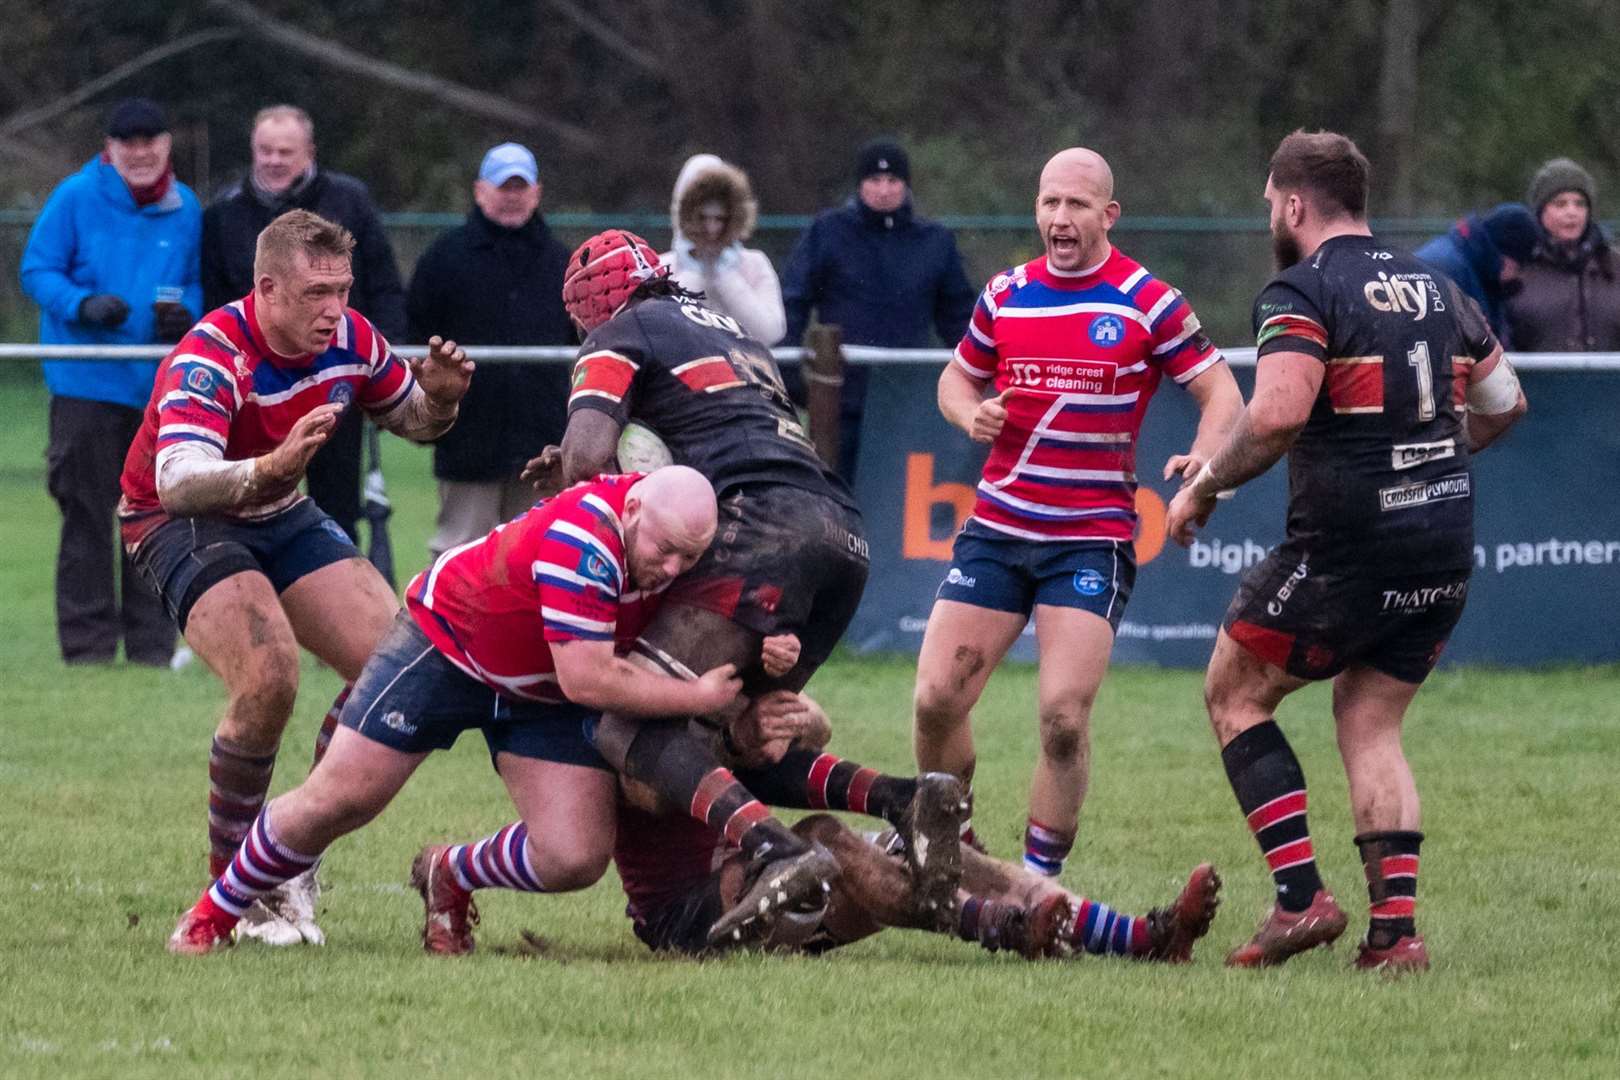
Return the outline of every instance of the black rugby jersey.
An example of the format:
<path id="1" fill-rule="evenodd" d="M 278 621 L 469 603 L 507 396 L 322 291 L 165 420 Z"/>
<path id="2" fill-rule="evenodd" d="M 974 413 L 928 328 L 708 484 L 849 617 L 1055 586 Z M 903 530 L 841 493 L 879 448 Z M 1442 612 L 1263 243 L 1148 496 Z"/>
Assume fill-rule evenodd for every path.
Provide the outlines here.
<path id="1" fill-rule="evenodd" d="M 1473 557 L 1473 485 L 1465 428 L 1465 392 L 1471 364 L 1489 357 L 1497 344 L 1481 311 L 1450 280 L 1410 255 L 1368 236 L 1338 236 L 1323 243 L 1312 255 L 1279 274 L 1257 297 L 1253 316 L 1260 358 L 1288 350 L 1321 359 L 1327 369 L 1309 419 L 1289 453 L 1288 539 L 1314 558 L 1361 564 L 1371 571 L 1391 573 L 1468 567 Z"/>
<path id="2" fill-rule="evenodd" d="M 823 464 L 803 430 L 770 350 L 742 332 L 735 320 L 687 299 L 651 298 L 637 302 L 591 332 L 583 343 L 574 370 L 569 412 L 584 408 L 603 411 L 621 424 L 633 419 L 655 430 L 667 444 L 675 462 L 695 468 L 710 480 L 718 494 L 738 485 L 757 482 L 783 484 L 829 496 L 850 509 L 858 509 L 846 485 Z"/>

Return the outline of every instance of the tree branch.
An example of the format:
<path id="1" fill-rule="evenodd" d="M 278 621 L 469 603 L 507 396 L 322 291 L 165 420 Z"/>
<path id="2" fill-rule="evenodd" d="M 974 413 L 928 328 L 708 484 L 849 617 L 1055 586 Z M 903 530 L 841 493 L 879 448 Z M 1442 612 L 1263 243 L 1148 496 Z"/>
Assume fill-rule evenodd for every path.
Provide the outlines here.
<path id="1" fill-rule="evenodd" d="M 473 89 L 445 79 L 417 72 L 387 61 L 372 58 L 264 14 L 243 0 L 209 0 L 208 8 L 239 24 L 252 34 L 297 53 L 321 65 L 431 99 L 462 112 L 531 130 L 542 130 L 582 151 L 599 151 L 602 141 L 588 130 L 545 115 L 503 97 Z"/>
<path id="2" fill-rule="evenodd" d="M 69 111 L 144 69 L 169 58 L 200 46 L 233 39 L 241 33 L 234 28 L 214 28 L 193 33 L 141 53 L 132 60 L 81 86 L 68 94 L 29 111 L 15 113 L 0 123 L 0 138 L 13 135 L 46 122 Z"/>
<path id="3" fill-rule="evenodd" d="M 602 22 L 583 10 L 572 0 L 545 0 L 546 4 L 596 41 L 643 71 L 660 79 L 667 79 L 668 74 L 664 66 L 656 57 L 635 45 Z"/>

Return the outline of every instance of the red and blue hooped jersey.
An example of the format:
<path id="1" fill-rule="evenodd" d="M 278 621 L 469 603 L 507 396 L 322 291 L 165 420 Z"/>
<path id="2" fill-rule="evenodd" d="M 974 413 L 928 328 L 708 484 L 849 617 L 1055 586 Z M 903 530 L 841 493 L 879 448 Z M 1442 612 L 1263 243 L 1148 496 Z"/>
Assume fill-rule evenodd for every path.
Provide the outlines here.
<path id="1" fill-rule="evenodd" d="M 622 520 L 626 496 L 642 473 L 599 477 L 572 487 L 494 529 L 485 537 L 446 551 L 406 586 L 406 603 L 412 617 L 437 648 L 461 670 L 498 692 L 522 699 L 553 702 L 565 700 L 557 681 L 550 644 L 573 641 L 606 641 L 626 650 L 654 615 L 659 596 L 630 588 Z"/>
<path id="2" fill-rule="evenodd" d="M 158 500 L 155 473 L 166 452 L 190 442 L 201 442 L 218 449 L 228 461 L 245 460 L 267 453 L 281 443 L 297 420 L 325 402 L 355 403 L 373 414 L 383 414 L 407 398 L 415 382 L 409 367 L 392 353 L 386 340 L 365 317 L 350 308 L 339 323 L 329 348 L 319 353 L 290 358 L 272 352 L 259 326 L 252 294 L 206 315 L 160 363 L 142 425 L 127 454 L 121 481 L 123 496 L 119 511 L 126 543 L 134 544 L 167 519 Z M 295 500 L 282 495 L 236 515 L 251 519 L 282 509 Z"/>
<path id="3" fill-rule="evenodd" d="M 1164 373 L 1183 385 L 1223 360 L 1180 293 L 1113 248 L 1101 266 L 1070 275 L 1050 269 L 1044 256 L 995 276 L 981 295 L 953 363 L 978 382 L 993 382 L 996 393 L 1011 389 L 1007 419 L 987 458 L 969 527 L 1035 541 L 1083 539 L 1130 541 L 1135 531 L 1135 446 L 1146 407 Z"/>

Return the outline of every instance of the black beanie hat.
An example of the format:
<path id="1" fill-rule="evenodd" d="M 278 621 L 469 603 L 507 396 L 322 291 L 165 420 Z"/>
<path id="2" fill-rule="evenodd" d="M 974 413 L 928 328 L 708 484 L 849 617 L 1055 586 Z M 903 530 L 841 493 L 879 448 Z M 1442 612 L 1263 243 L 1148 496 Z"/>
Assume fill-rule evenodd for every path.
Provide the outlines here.
<path id="1" fill-rule="evenodd" d="M 904 149 L 892 138 L 883 137 L 875 139 L 865 144 L 859 152 L 856 164 L 856 178 L 858 182 L 878 173 L 888 173 L 909 184 L 910 180 L 909 159 Z"/>
<path id="2" fill-rule="evenodd" d="M 146 98 L 135 97 L 122 100 L 114 108 L 110 115 L 106 134 L 113 139 L 126 139 L 138 137 L 150 138 L 169 130 L 167 121 L 160 106 Z"/>

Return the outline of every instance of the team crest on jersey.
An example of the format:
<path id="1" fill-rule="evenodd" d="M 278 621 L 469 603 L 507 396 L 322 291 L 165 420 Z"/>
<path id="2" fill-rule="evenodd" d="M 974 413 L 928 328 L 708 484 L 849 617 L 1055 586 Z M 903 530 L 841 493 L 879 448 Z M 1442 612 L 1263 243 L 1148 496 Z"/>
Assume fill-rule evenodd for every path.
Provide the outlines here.
<path id="1" fill-rule="evenodd" d="M 185 384 L 187 389 L 202 395 L 210 395 L 213 390 L 213 376 L 211 371 L 200 365 L 192 367 L 185 376 Z"/>
<path id="2" fill-rule="evenodd" d="M 354 389 L 349 383 L 340 381 L 334 384 L 328 394 L 328 403 L 334 402 L 346 406 L 351 402 L 354 396 Z"/>
<path id="3" fill-rule="evenodd" d="M 587 551 L 582 553 L 577 569 L 577 573 L 586 578 L 603 584 L 610 585 L 614 582 L 613 570 L 607 560 L 593 552 Z"/>
<path id="4" fill-rule="evenodd" d="M 1104 314 L 1092 321 L 1088 334 L 1092 342 L 1100 347 L 1110 348 L 1119 344 L 1123 341 L 1125 330 L 1122 320 L 1111 314 Z"/>

